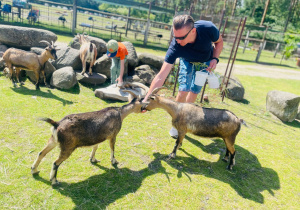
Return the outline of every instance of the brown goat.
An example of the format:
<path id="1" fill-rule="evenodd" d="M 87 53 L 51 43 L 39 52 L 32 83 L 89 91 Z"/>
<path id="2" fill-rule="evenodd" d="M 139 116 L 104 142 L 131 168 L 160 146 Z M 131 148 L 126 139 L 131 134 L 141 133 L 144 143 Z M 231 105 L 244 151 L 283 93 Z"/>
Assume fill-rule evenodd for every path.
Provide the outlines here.
<path id="1" fill-rule="evenodd" d="M 42 40 L 44 41 L 39 41 L 45 43 L 48 45 L 40 56 L 34 53 L 25 51 L 23 50 L 12 48 L 8 48 L 3 55 L 2 60 L 4 60 L 10 72 L 10 75 L 13 75 L 13 67 L 15 67 L 16 73 L 17 82 L 18 82 L 22 85 L 24 84 L 19 82 L 19 74 L 21 69 L 25 70 L 34 71 L 37 81 L 35 85 L 36 86 L 36 90 L 39 90 L 39 77 L 41 72 L 45 80 L 44 81 L 45 85 L 47 86 L 44 70 L 45 63 L 49 60 L 49 58 L 53 59 L 57 59 L 56 50 L 57 50 L 54 45 L 49 43 L 49 42 Z M 16 84 L 13 77 L 11 77 L 12 82 L 15 87 L 17 85 Z"/>
<path id="2" fill-rule="evenodd" d="M 133 95 L 134 99 L 129 103 L 121 107 L 109 107 L 99 111 L 76 114 L 73 114 L 66 116 L 61 120 L 57 122 L 47 118 L 42 118 L 41 120 L 45 121 L 52 125 L 52 135 L 44 149 L 39 153 L 37 158 L 31 168 L 31 173 L 34 174 L 40 173 L 37 169 L 41 161 L 47 153 L 59 144 L 61 149 L 59 157 L 53 164 L 53 167 L 50 176 L 50 180 L 53 185 L 58 184 L 57 178 L 56 178 L 59 165 L 68 158 L 76 148 L 86 146 L 94 146 L 90 158 L 90 162 L 93 163 L 99 162 L 95 158 L 95 153 L 98 147 L 98 144 L 108 139 L 110 140 L 111 156 L 111 163 L 116 164 L 118 163 L 114 156 L 114 149 L 117 135 L 121 129 L 122 123 L 126 116 L 133 112 L 140 113 L 141 109 L 144 104 L 138 99 L 135 94 L 127 90 L 123 91 L 128 92 Z"/>
<path id="3" fill-rule="evenodd" d="M 97 49 L 95 44 L 88 41 L 88 39 L 87 35 L 85 35 L 77 34 L 77 38 L 79 39 L 79 43 L 81 44 L 80 51 L 80 58 L 82 62 L 82 70 L 81 74 L 84 74 L 86 70 L 86 66 L 88 62 L 89 64 L 89 75 L 92 75 L 92 68 L 96 60 L 97 54 Z"/>
<path id="4" fill-rule="evenodd" d="M 178 131 L 178 137 L 174 148 L 172 152 L 169 156 L 169 158 L 175 158 L 177 149 L 181 146 L 186 133 L 191 133 L 198 136 L 205 137 L 220 137 L 224 140 L 226 147 L 226 154 L 223 160 L 229 162 L 228 168 L 230 171 L 235 163 L 235 150 L 234 146 L 236 137 L 239 131 L 240 131 L 241 123 L 245 124 L 243 120 L 239 118 L 231 112 L 227 110 L 223 109 L 207 108 L 203 108 L 194 104 L 188 103 L 181 103 L 170 100 L 155 94 L 161 89 L 165 87 L 163 87 L 154 89 L 149 97 L 151 101 L 143 108 L 149 111 L 157 108 L 161 108 L 167 111 L 171 115 L 172 119 L 172 124 Z M 230 161 L 229 158 L 229 153 L 230 155 Z"/>

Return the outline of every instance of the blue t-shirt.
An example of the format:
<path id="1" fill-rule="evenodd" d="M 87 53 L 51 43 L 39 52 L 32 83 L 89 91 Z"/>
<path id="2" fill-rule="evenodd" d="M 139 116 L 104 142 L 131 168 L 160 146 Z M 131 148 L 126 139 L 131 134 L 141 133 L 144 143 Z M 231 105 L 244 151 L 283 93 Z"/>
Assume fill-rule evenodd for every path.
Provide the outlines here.
<path id="1" fill-rule="evenodd" d="M 216 42 L 219 38 L 219 31 L 213 23 L 209 21 L 199 20 L 193 24 L 197 31 L 197 35 L 196 39 L 194 43 L 189 43 L 184 46 L 182 46 L 176 42 L 174 37 L 165 56 L 165 61 L 170 64 L 173 64 L 177 58 L 182 58 L 189 62 L 204 62 L 209 61 L 212 57 L 213 53 L 213 49 L 212 42 Z"/>

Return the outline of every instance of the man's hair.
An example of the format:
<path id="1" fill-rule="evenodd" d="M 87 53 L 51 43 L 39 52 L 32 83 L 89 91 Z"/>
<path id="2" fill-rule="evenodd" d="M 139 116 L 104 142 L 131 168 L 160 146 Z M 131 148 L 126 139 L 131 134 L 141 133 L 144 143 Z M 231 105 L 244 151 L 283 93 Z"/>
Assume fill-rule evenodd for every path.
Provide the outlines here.
<path id="1" fill-rule="evenodd" d="M 191 29 L 194 27 L 194 19 L 189 15 L 181 15 L 174 17 L 173 22 L 173 26 L 175 30 L 178 30 L 182 28 L 187 27 Z"/>

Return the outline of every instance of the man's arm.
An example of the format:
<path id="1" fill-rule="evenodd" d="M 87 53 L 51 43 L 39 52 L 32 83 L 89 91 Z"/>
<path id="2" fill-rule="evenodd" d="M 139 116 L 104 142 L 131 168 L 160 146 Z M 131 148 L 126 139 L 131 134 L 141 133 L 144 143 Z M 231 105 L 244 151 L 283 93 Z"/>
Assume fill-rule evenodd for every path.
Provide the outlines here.
<path id="1" fill-rule="evenodd" d="M 222 51 L 223 47 L 223 40 L 221 34 L 219 38 L 216 42 L 214 42 L 215 47 L 213 51 L 213 57 L 219 58 L 220 55 Z M 214 59 L 212 60 L 211 61 L 209 67 L 207 69 L 208 71 L 212 71 L 216 68 L 217 62 L 218 61 Z"/>
<path id="2" fill-rule="evenodd" d="M 143 101 L 144 102 L 146 102 L 148 98 L 151 93 L 155 88 L 160 87 L 164 84 L 165 80 L 170 72 L 172 68 L 173 64 L 170 64 L 164 61 L 163 65 L 162 65 L 161 69 L 157 75 L 155 77 L 152 82 L 148 92 Z"/>

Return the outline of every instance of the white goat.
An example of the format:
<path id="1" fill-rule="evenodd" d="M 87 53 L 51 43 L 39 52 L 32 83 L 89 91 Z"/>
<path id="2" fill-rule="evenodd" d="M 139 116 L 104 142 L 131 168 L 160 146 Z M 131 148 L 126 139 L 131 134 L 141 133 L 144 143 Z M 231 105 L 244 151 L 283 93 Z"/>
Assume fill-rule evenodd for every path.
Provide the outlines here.
<path id="1" fill-rule="evenodd" d="M 84 74 L 86 70 L 86 66 L 88 62 L 89 64 L 89 75 L 92 75 L 92 68 L 96 60 L 97 54 L 97 49 L 95 44 L 90 42 L 88 39 L 87 35 L 76 34 L 78 35 L 76 36 L 79 40 L 80 45 L 81 43 L 80 52 L 80 58 L 82 62 L 82 70 L 81 74 Z"/>

